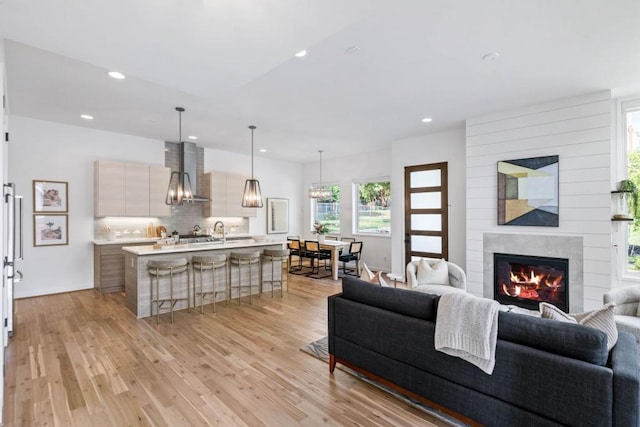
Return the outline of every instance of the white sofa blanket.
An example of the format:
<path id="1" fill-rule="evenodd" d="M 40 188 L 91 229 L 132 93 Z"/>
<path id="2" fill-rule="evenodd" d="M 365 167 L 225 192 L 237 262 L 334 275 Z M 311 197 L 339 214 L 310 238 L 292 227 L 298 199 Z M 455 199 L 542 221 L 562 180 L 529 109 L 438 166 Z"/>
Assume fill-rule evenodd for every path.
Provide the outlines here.
<path id="1" fill-rule="evenodd" d="M 434 341 L 436 350 L 455 356 L 475 365 L 488 374 L 492 374 L 495 364 L 495 351 L 497 336 L 499 304 L 495 301 L 483 298 L 479 298 L 467 293 L 457 292 L 442 295 L 438 303 Z"/>

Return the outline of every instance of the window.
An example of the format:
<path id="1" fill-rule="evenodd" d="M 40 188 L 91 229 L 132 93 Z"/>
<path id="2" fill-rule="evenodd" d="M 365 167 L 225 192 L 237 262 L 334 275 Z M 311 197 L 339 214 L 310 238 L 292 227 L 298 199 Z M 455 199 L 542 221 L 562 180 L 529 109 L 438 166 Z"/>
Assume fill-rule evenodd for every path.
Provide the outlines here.
<path id="1" fill-rule="evenodd" d="M 626 178 L 632 181 L 640 192 L 640 102 L 628 103 L 626 108 L 624 108 L 624 126 L 625 136 L 624 140 L 625 144 L 624 151 L 626 154 Z M 635 221 L 627 227 L 627 254 L 626 273 L 640 273 L 640 208 L 637 209 L 639 215 L 635 215 Z M 634 214 L 631 210 L 629 213 Z"/>
<path id="2" fill-rule="evenodd" d="M 327 225 L 329 234 L 340 234 L 340 187 L 337 185 L 328 185 L 332 192 L 332 198 L 324 200 L 311 199 L 311 231 L 313 231 L 313 223 L 318 222 Z"/>
<path id="3" fill-rule="evenodd" d="M 354 233 L 361 233 L 390 235 L 391 225 L 391 214 L 390 207 L 391 197 L 390 180 L 369 180 L 355 183 L 355 216 Z"/>

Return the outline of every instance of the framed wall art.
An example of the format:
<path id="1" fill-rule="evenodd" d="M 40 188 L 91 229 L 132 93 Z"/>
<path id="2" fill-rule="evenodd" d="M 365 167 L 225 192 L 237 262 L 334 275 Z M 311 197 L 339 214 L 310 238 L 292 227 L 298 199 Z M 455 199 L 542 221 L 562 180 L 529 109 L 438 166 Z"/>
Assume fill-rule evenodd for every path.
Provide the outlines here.
<path id="1" fill-rule="evenodd" d="M 68 182 L 57 181 L 33 180 L 33 208 L 36 213 L 41 212 L 64 213 L 68 212 Z"/>
<path id="2" fill-rule="evenodd" d="M 288 214 L 289 200 L 284 198 L 267 198 L 267 233 L 270 234 L 287 233 L 289 229 L 288 222 Z"/>
<path id="3" fill-rule="evenodd" d="M 34 214 L 34 246 L 45 246 L 68 245 L 68 215 L 64 214 Z"/>
<path id="4" fill-rule="evenodd" d="M 497 187 L 498 213 L 497 218 L 498 225 L 536 226 L 559 227 L 559 155 L 503 161 L 498 161 L 498 183 Z"/>

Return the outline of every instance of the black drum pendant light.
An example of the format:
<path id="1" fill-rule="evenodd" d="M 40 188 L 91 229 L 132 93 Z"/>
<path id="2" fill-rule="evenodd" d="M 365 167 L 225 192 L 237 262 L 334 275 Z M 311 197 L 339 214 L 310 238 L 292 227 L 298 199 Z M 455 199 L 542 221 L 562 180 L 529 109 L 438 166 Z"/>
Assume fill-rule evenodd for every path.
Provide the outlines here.
<path id="1" fill-rule="evenodd" d="M 179 171 L 172 171 L 165 201 L 166 205 L 181 205 L 185 203 L 193 203 L 193 193 L 189 174 L 181 170 Z M 182 107 L 177 107 L 175 108 L 179 113 L 179 136 L 178 143 L 182 143 L 181 132 L 181 114 L 186 110 Z"/>
<path id="2" fill-rule="evenodd" d="M 254 145 L 253 138 L 256 127 L 252 125 L 248 127 L 251 129 L 251 179 L 247 179 L 245 183 L 244 192 L 242 202 L 242 207 L 254 208 L 263 207 L 262 195 L 261 194 L 260 184 L 258 180 L 254 179 L 253 172 L 253 157 Z"/>

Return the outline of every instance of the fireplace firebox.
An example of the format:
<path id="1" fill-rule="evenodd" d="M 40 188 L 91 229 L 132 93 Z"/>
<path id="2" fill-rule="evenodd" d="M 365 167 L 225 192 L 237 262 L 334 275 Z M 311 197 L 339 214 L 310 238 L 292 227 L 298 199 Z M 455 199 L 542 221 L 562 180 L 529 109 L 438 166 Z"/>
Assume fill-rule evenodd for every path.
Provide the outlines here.
<path id="1" fill-rule="evenodd" d="M 502 304 L 513 305 L 528 309 L 537 310 L 540 302 L 549 302 L 565 312 L 569 312 L 569 280 L 568 259 L 494 253 L 494 299 Z"/>

